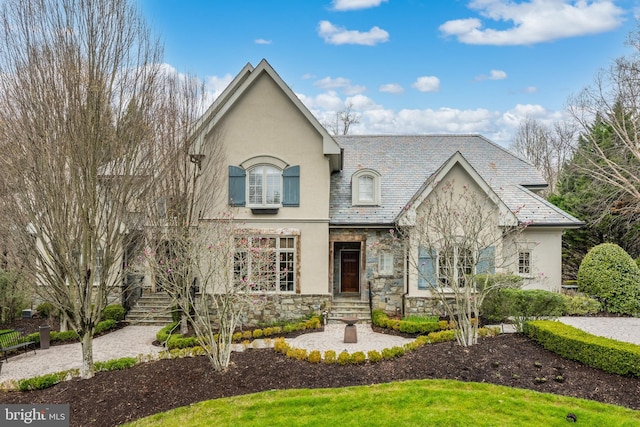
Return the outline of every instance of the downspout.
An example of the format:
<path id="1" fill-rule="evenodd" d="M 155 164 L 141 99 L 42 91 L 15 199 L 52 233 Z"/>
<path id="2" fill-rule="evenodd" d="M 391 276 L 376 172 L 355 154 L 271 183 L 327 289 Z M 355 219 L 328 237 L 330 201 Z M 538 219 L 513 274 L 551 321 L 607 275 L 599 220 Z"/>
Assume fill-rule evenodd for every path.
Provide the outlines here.
<path id="1" fill-rule="evenodd" d="M 403 276 L 405 288 L 405 291 L 402 296 L 402 305 L 401 314 L 404 319 L 404 315 L 405 317 L 406 297 L 409 292 L 408 268 L 408 262 L 409 262 L 406 242 L 403 246 L 403 254 L 404 258 L 403 267 Z"/>

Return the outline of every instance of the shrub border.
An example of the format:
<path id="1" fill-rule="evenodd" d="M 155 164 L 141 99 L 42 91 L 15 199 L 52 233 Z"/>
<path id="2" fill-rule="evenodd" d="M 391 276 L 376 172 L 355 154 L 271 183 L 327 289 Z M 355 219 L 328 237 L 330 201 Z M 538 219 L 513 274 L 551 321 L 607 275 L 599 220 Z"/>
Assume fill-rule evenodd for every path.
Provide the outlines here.
<path id="1" fill-rule="evenodd" d="M 382 328 L 390 329 L 404 333 L 424 335 L 445 330 L 452 329 L 452 325 L 448 322 L 443 320 L 435 322 L 417 322 L 405 320 L 390 319 L 384 311 L 380 310 L 373 310 L 372 315 L 372 324 Z"/>
<path id="2" fill-rule="evenodd" d="M 576 328 L 557 321 L 539 320 L 524 323 L 523 333 L 539 343 L 545 348 L 556 353 L 561 356 L 607 372 L 622 375 L 640 377 L 640 346 L 590 334 Z"/>

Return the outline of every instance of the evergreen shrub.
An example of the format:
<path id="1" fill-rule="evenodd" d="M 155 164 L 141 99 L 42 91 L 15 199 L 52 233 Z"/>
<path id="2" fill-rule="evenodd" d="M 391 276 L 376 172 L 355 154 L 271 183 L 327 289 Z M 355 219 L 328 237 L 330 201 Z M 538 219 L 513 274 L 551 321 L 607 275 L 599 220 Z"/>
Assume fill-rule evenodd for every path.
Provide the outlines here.
<path id="1" fill-rule="evenodd" d="M 640 269 L 628 253 L 618 245 L 610 243 L 605 243 L 596 246 L 589 251 L 582 261 L 577 275 L 578 285 L 578 290 L 600 301 L 606 312 L 633 315 L 640 313 Z"/>

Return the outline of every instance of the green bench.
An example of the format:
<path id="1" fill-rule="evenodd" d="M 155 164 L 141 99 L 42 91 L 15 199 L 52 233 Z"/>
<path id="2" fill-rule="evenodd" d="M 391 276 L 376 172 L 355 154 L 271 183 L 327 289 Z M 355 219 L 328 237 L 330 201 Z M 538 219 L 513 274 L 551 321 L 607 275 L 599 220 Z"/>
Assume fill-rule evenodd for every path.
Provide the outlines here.
<path id="1" fill-rule="evenodd" d="M 0 333 L 0 350 L 4 355 L 5 362 L 8 360 L 8 353 L 14 350 L 19 350 L 23 349 L 26 354 L 31 347 L 36 354 L 36 345 L 35 341 L 28 341 L 23 331 L 12 330 L 10 331 L 5 331 Z"/>

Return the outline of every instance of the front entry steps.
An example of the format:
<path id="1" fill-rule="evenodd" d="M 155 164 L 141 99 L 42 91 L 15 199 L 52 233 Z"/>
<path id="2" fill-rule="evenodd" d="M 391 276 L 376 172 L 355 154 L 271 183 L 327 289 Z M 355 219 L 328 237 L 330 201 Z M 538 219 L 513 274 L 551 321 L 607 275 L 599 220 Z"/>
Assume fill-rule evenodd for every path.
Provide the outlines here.
<path id="1" fill-rule="evenodd" d="M 371 321 L 369 303 L 366 301 L 361 301 L 359 296 L 357 297 L 334 297 L 332 301 L 330 312 L 328 314 L 328 323 L 342 323 L 342 318 L 358 318 L 360 323 L 367 323 Z"/>
<path id="2" fill-rule="evenodd" d="M 126 315 L 126 320 L 133 325 L 143 325 L 164 326 L 172 323 L 171 306 L 171 298 L 166 292 L 157 292 L 155 293 L 144 293 Z"/>

